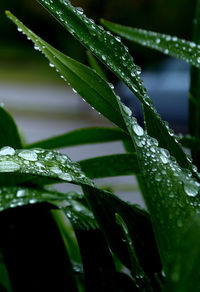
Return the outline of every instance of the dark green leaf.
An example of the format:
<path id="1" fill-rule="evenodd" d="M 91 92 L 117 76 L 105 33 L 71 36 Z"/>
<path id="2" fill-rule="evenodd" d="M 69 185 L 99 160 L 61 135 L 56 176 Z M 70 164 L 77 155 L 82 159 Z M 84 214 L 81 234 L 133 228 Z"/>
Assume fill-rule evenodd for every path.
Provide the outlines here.
<path id="1" fill-rule="evenodd" d="M 174 249 L 178 246 L 183 226 L 188 223 L 190 219 L 194 214 L 199 212 L 199 206 L 200 200 L 198 195 L 199 189 L 199 183 L 194 179 L 189 171 L 181 168 L 175 159 L 171 156 L 167 150 L 159 147 L 158 145 L 158 141 L 152 138 L 140 127 L 135 119 L 126 115 L 122 108 L 122 114 L 134 143 L 138 159 L 142 179 L 141 183 L 144 197 L 150 214 L 160 253 L 164 267 L 166 268 L 172 256 Z"/>
<path id="2" fill-rule="evenodd" d="M 84 213 L 74 210 L 68 207 L 63 210 L 70 221 L 75 231 L 81 253 L 84 271 L 85 281 L 85 291 L 119 291 L 117 283 L 117 276 L 113 260 L 106 242 L 100 230 L 94 225 L 94 219 L 91 224 L 91 217 L 86 216 Z"/>
<path id="3" fill-rule="evenodd" d="M 148 289 L 150 285 L 148 277 L 147 278 L 143 270 L 135 253 L 134 246 L 133 241 L 132 243 L 131 235 L 129 232 L 129 230 L 126 224 L 120 215 L 116 213 L 116 222 L 121 226 L 123 235 L 124 237 L 124 242 L 126 243 L 129 254 L 131 266 L 131 274 L 137 287 L 140 287 L 141 291 L 143 289 Z"/>
<path id="4" fill-rule="evenodd" d="M 81 168 L 88 178 L 99 178 L 117 176 L 138 174 L 139 170 L 137 158 L 135 154 L 114 154 L 116 155 L 111 155 L 107 156 L 91 158 L 91 159 L 84 160 L 77 162 L 80 164 Z"/>
<path id="5" fill-rule="evenodd" d="M 100 76 L 106 81 L 107 81 L 107 79 L 102 69 L 95 58 L 91 53 L 90 51 L 87 51 L 88 60 L 91 67 L 92 68 L 96 71 L 99 75 Z"/>
<path id="6" fill-rule="evenodd" d="M 199 281 L 200 275 L 199 263 L 200 259 L 200 220 L 199 215 L 191 219 L 189 226 L 182 236 L 179 247 L 176 251 L 175 249 L 173 260 L 171 264 L 171 268 L 168 277 L 164 291 L 179 292 L 188 292 L 192 291 L 199 292 L 200 290 L 200 285 Z"/>
<path id="7" fill-rule="evenodd" d="M 124 235 L 122 230 L 116 222 L 116 213 L 118 213 L 123 219 L 129 230 L 130 236 L 133 243 L 136 255 L 137 256 L 141 266 L 151 281 L 151 286 L 156 286 L 154 273 L 159 273 L 161 269 L 160 259 L 158 253 L 149 217 L 147 213 L 136 206 L 124 202 L 115 196 L 108 192 L 99 190 L 96 191 L 90 187 L 84 186 L 83 189 L 86 196 L 97 221 L 111 248 L 118 258 L 129 268 L 131 268 L 131 264 L 129 252 L 125 241 L 123 241 Z"/>
<path id="8" fill-rule="evenodd" d="M 8 145 L 15 148 L 22 148 L 22 144 L 21 141 L 18 131 L 17 127 L 13 119 L 10 115 L 4 108 L 0 107 L 0 148 Z"/>
<path id="9" fill-rule="evenodd" d="M 120 127 L 126 129 L 118 107 L 117 98 L 113 90 L 110 85 L 99 76 L 95 71 L 88 67 L 78 62 L 63 54 L 57 50 L 40 38 L 30 30 L 26 27 L 14 16 L 10 12 L 6 12 L 7 15 L 27 36 L 29 38 L 35 43 L 35 47 L 39 50 L 43 52 L 45 56 L 50 60 L 51 66 L 55 66 L 62 78 L 68 81 L 71 87 L 75 89 L 83 98 L 86 101 L 93 107 L 111 121 Z"/>
<path id="10" fill-rule="evenodd" d="M 148 126 L 151 127 L 156 128 L 156 132 L 153 133 L 155 138 L 159 139 L 159 142 L 168 149 L 173 156 L 177 158 L 178 163 L 183 167 L 189 167 L 192 171 L 192 165 L 188 160 L 181 146 L 177 144 L 173 136 L 173 132 L 169 130 L 156 111 L 152 106 L 152 102 L 148 96 L 142 81 L 139 75 L 141 71 L 141 69 L 133 63 L 133 60 L 129 53 L 127 48 L 123 45 L 118 37 L 114 37 L 111 33 L 106 31 L 101 27 L 95 24 L 93 20 L 87 18 L 84 14 L 80 13 L 80 10 L 73 7 L 69 1 L 55 0 L 52 4 L 50 0 L 37 0 L 60 21 L 67 30 L 71 33 L 84 45 L 106 65 L 127 85 L 145 106 L 145 110 L 149 115 Z M 170 143 L 166 143 L 166 137 L 168 137 Z M 163 132 L 163 135 L 158 134 Z"/>
<path id="11" fill-rule="evenodd" d="M 180 139 L 180 142 L 184 148 L 185 147 L 191 149 L 191 150 L 200 151 L 200 139 L 199 139 L 195 137 L 191 136 L 187 135 L 189 136 L 185 136 Z"/>
<path id="12" fill-rule="evenodd" d="M 159 51 L 165 54 L 181 59 L 190 64 L 199 68 L 200 68 L 200 47 L 196 43 L 184 40 L 176 37 L 155 32 L 149 31 L 143 29 L 133 28 L 117 24 L 104 20 L 102 20 L 103 25 L 110 30 L 115 33 L 128 40 L 133 41 L 142 45 Z"/>
<path id="13" fill-rule="evenodd" d="M 103 128 L 97 127 L 99 128 L 88 128 L 75 130 L 59 136 L 54 137 L 41 141 L 36 142 L 29 145 L 26 145 L 25 148 L 34 148 L 36 147 L 48 149 L 67 147 L 75 146 L 84 144 L 101 143 L 117 141 L 124 140 L 128 140 L 129 138 L 127 134 L 119 129 L 115 128 Z"/>

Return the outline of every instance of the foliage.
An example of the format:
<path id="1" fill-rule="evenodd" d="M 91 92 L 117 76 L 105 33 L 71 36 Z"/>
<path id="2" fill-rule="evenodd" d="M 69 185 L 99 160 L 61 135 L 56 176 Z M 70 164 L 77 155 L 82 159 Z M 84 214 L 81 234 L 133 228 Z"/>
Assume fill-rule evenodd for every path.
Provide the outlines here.
<path id="1" fill-rule="evenodd" d="M 76 8 L 67 0 L 37 0 L 75 37 L 89 50 L 88 56 L 92 68 L 84 65 L 57 50 L 34 33 L 7 10 L 6 15 L 17 25 L 18 29 L 34 43 L 35 49 L 41 51 L 64 80 L 84 99 L 117 127 L 113 128 L 93 128 L 81 129 L 29 145 L 23 145 L 14 121 L 3 108 L 0 113 L 1 131 L 0 170 L 1 174 L 0 225 L 2 235 L 0 246 L 2 255 L 0 280 L 1 284 L 0 291 L 118 291 L 200 291 L 198 264 L 200 251 L 199 247 L 200 201 L 199 197 L 200 175 L 190 156 L 185 153 L 183 146 L 195 151 L 195 160 L 198 155 L 200 146 L 198 136 L 178 138 L 161 118 L 152 104 L 140 76 L 140 69 L 134 62 L 127 47 L 123 45 L 119 36 L 114 36 L 86 16 L 81 8 Z M 199 69 L 200 63 L 199 46 L 195 43 L 164 35 L 137 29 L 123 27 L 103 20 L 103 25 L 123 37 L 182 59 Z M 120 199 L 109 191 L 102 190 L 94 184 L 93 179 L 119 175 L 136 175 L 147 207 L 147 211 Z M 77 145 L 115 141 L 123 141 L 127 153 L 93 158 L 75 163 L 66 155 L 53 149 Z M 125 106 L 115 92 L 112 84 L 108 83 L 94 55 L 122 80 L 143 104 L 145 130 L 140 126 L 129 108 Z M 46 186 L 59 182 L 77 184 L 82 188 L 82 194 L 74 193 L 62 193 L 51 190 Z M 197 110 L 199 104 L 197 96 L 193 96 Z M 194 121 L 194 127 L 199 127 Z M 191 92 L 195 91 L 192 86 Z"/>

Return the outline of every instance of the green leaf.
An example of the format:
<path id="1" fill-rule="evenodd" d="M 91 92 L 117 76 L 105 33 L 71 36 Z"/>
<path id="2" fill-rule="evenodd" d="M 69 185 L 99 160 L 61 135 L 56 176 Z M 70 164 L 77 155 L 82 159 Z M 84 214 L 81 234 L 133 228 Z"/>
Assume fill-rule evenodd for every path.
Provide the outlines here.
<path id="1" fill-rule="evenodd" d="M 130 259 L 131 265 L 131 274 L 137 287 L 140 287 L 141 291 L 143 288 L 144 290 L 149 288 L 150 284 L 148 279 L 141 266 L 140 265 L 139 261 L 135 253 L 134 247 L 129 230 L 126 224 L 120 215 L 116 213 L 116 222 L 121 226 L 124 237 L 124 241 L 126 242 L 127 248 L 129 252 Z M 137 276 L 140 275 L 140 277 Z M 147 285 L 148 283 L 148 287 Z"/>
<path id="2" fill-rule="evenodd" d="M 185 136 L 180 139 L 180 143 L 181 143 L 183 147 L 188 148 L 195 151 L 200 151 L 200 139 L 197 138 L 189 135 L 187 135 Z"/>
<path id="3" fill-rule="evenodd" d="M 99 76 L 95 71 L 88 67 L 78 62 L 63 54 L 57 50 L 40 38 L 30 30 L 21 23 L 17 18 L 7 11 L 6 13 L 9 18 L 14 22 L 22 32 L 35 43 L 35 48 L 43 52 L 45 56 L 49 59 L 51 66 L 55 66 L 58 71 L 63 79 L 67 80 L 71 87 L 75 89 L 83 98 L 86 101 L 93 107 L 111 121 L 117 125 L 121 128 L 125 128 L 124 122 L 121 116 L 120 111 L 118 107 L 116 95 L 110 85 Z"/>
<path id="4" fill-rule="evenodd" d="M 11 146 L 3 149 L 8 151 L 3 153 L 0 152 L 0 177 L 1 185 L 21 184 L 22 182 L 31 181 L 31 183 L 50 183 L 58 181 L 67 182 L 78 184 L 93 184 L 84 174 L 77 163 L 72 162 L 70 158 L 66 155 L 60 153 L 56 151 L 45 150 L 37 148 L 38 149 L 25 150 L 14 150 Z"/>
<path id="5" fill-rule="evenodd" d="M 134 143 L 141 173 L 143 193 L 148 209 L 151 215 L 152 222 L 158 245 L 164 268 L 167 269 L 172 256 L 173 252 L 178 246 L 183 226 L 187 224 L 193 215 L 199 212 L 199 207 L 200 200 L 198 194 L 200 185 L 192 176 L 191 172 L 185 169 L 182 169 L 174 158 L 169 153 L 166 149 L 160 148 L 158 145 L 158 141 L 148 135 L 138 124 L 135 118 L 132 118 L 124 113 L 122 108 L 122 114 Z"/>
<path id="6" fill-rule="evenodd" d="M 132 264 L 130 259 L 129 250 L 125 241 L 124 243 L 124 234 L 120 226 L 116 222 L 116 213 L 118 213 L 123 219 L 129 230 L 129 233 L 134 246 L 135 252 L 141 266 L 149 279 L 152 286 L 157 288 L 157 282 L 155 279 L 155 273 L 160 273 L 161 269 L 161 265 L 150 220 L 147 213 L 136 206 L 124 202 L 109 192 L 99 190 L 95 190 L 89 186 L 84 186 L 83 190 L 93 212 L 97 222 L 112 250 L 121 261 L 124 264 L 131 270 Z"/>
<path id="7" fill-rule="evenodd" d="M 45 202 L 50 202 L 50 203 L 60 207 L 67 205 L 74 209 L 79 208 L 80 210 L 84 210 L 87 215 L 86 207 L 81 203 L 83 196 L 76 193 L 71 192 L 67 193 L 62 193 L 54 191 L 49 191 L 42 189 L 21 186 L 17 187 L 10 187 L 1 187 L 0 190 L 1 194 L 0 207 L 0 211 L 3 211 L 7 209 L 25 205 L 38 203 Z M 88 210 L 88 214 L 90 214 L 89 212 Z"/>
<path id="8" fill-rule="evenodd" d="M 166 282 L 166 286 L 163 291 L 181 292 L 200 291 L 200 285 L 199 281 L 200 273 L 199 267 L 200 255 L 200 220 L 199 215 L 191 218 L 190 222 L 189 227 L 187 226 L 186 230 L 183 234 L 181 239 L 179 248 L 175 251 L 173 260 L 171 264 L 171 268 Z"/>
<path id="9" fill-rule="evenodd" d="M 82 170 L 86 175 L 88 177 L 93 179 L 96 178 L 110 177 L 114 176 L 129 175 L 138 174 L 139 170 L 137 158 L 135 154 L 114 154 L 116 155 L 111 155 L 107 156 L 97 157 L 85 160 L 80 161 L 78 162 L 80 165 Z"/>
<path id="10" fill-rule="evenodd" d="M 16 125 L 13 119 L 10 115 L 4 108 L 0 107 L 0 148 L 4 146 L 8 145 L 15 148 L 22 148 L 22 144 L 18 130 Z"/>
<path id="11" fill-rule="evenodd" d="M 75 232 L 78 242 L 81 253 L 83 265 L 85 282 L 85 291 L 119 291 L 117 283 L 117 276 L 113 260 L 110 252 L 106 242 L 100 230 L 94 224 L 94 220 L 91 224 L 91 218 L 87 216 L 79 211 L 73 210 L 68 206 L 64 211 L 66 215 L 71 222 Z"/>
<path id="12" fill-rule="evenodd" d="M 113 23 L 105 20 L 101 20 L 104 26 L 113 32 L 128 40 L 133 41 L 142 45 L 156 50 L 168 55 L 181 59 L 186 62 L 200 69 L 200 47 L 196 43 L 184 40 L 177 37 L 159 33 L 136 28 L 129 27 Z"/>
<path id="13" fill-rule="evenodd" d="M 133 92 L 137 97 L 145 106 L 145 110 L 149 117 L 148 122 L 148 126 L 157 129 L 153 134 L 153 136 L 158 139 L 162 146 L 167 148 L 170 152 L 177 160 L 181 167 L 188 167 L 192 170 L 192 165 L 188 160 L 181 146 L 177 144 L 172 131 L 168 129 L 166 125 L 153 107 L 150 99 L 147 94 L 147 92 L 139 75 L 141 71 L 139 67 L 135 65 L 132 58 L 128 52 L 128 50 L 121 42 L 120 37 L 114 37 L 111 33 L 106 31 L 101 27 L 95 24 L 93 20 L 89 19 L 78 9 L 73 7 L 69 1 L 55 0 L 53 3 L 49 0 L 38 0 L 41 4 L 61 22 L 64 27 L 95 55 L 123 81 Z M 168 137 L 169 143 L 166 143 L 166 137 Z"/>
<path id="14" fill-rule="evenodd" d="M 34 148 L 36 147 L 48 149 L 67 147 L 75 146 L 80 145 L 86 144 L 101 143 L 117 141 L 124 140 L 128 140 L 129 136 L 124 132 L 119 129 L 115 128 L 105 128 L 95 127 L 93 128 L 85 128 L 72 131 L 65 134 L 54 137 L 44 140 L 33 143 L 25 146 L 25 148 Z"/>
<path id="15" fill-rule="evenodd" d="M 107 78 L 102 69 L 98 63 L 96 59 L 91 53 L 90 51 L 87 51 L 87 55 L 89 63 L 92 69 L 93 68 L 99 75 L 100 76 L 106 81 L 107 81 Z"/>

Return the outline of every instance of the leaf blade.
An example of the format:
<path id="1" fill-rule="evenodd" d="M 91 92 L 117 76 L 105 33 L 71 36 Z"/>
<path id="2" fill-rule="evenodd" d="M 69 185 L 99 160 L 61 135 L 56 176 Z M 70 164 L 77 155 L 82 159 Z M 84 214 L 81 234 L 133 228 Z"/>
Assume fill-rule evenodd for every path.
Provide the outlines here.
<path id="1" fill-rule="evenodd" d="M 178 38 L 175 36 L 168 35 L 136 28 L 129 27 L 110 22 L 105 20 L 101 20 L 102 24 L 107 28 L 116 33 L 122 37 L 130 41 L 133 41 L 139 44 L 156 50 L 168 55 L 181 59 L 186 62 L 200 69 L 200 47 L 196 43 L 188 41 Z"/>

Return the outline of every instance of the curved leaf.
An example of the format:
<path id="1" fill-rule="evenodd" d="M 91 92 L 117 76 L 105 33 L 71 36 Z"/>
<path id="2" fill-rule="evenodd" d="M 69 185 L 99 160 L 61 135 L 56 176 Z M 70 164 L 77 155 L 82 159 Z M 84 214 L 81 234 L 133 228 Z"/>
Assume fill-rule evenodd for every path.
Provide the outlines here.
<path id="1" fill-rule="evenodd" d="M 118 107 L 116 95 L 110 85 L 99 76 L 95 71 L 88 67 L 74 60 L 60 52 L 47 43 L 22 24 L 14 15 L 7 11 L 6 14 L 19 28 L 24 33 L 35 43 L 35 48 L 43 52 L 50 62 L 50 66 L 55 66 L 58 71 L 63 79 L 67 80 L 71 87 L 81 95 L 85 101 L 86 101 L 93 107 L 111 121 L 120 127 L 126 129 Z"/>
<path id="2" fill-rule="evenodd" d="M 4 146 L 8 145 L 15 148 L 22 148 L 22 144 L 20 136 L 16 125 L 13 119 L 9 113 L 3 108 L 0 105 L 0 148 Z"/>
<path id="3" fill-rule="evenodd" d="M 107 28 L 113 32 L 128 40 L 133 41 L 142 45 L 159 51 L 165 54 L 181 59 L 186 62 L 200 69 L 200 46 L 193 42 L 187 41 L 183 39 L 177 38 L 179 37 L 159 33 L 136 28 L 129 27 L 110 22 L 105 20 L 101 20 L 102 24 Z"/>
<path id="4" fill-rule="evenodd" d="M 162 146 L 168 149 L 170 152 L 177 160 L 180 165 L 185 168 L 189 168 L 193 171 L 192 166 L 182 148 L 177 142 L 172 130 L 170 130 L 153 107 L 150 99 L 147 94 L 147 92 L 139 75 L 141 71 L 134 63 L 132 58 L 128 52 L 128 50 L 121 42 L 120 37 L 114 37 L 109 31 L 105 31 L 102 27 L 95 24 L 93 20 L 87 18 L 80 9 L 75 8 L 71 5 L 70 1 L 56 0 L 52 2 L 49 0 L 38 0 L 44 7 L 58 19 L 67 30 L 71 33 L 85 46 L 116 74 L 133 92 L 143 104 L 145 108 L 145 117 L 148 113 L 148 118 L 146 122 L 148 126 L 147 131 L 148 129 L 149 134 L 158 139 Z M 152 130 L 154 127 L 155 131 Z"/>
<path id="5" fill-rule="evenodd" d="M 115 128 L 107 128 L 95 127 L 93 128 L 85 128 L 72 131 L 65 134 L 54 137 L 44 140 L 33 143 L 25 146 L 25 148 L 34 148 L 36 147 L 48 149 L 67 147 L 75 146 L 79 145 L 97 143 L 101 143 L 117 141 L 125 140 L 129 139 L 128 135 L 124 132 L 119 129 Z"/>
<path id="6" fill-rule="evenodd" d="M 90 66 L 92 68 L 96 71 L 99 75 L 100 76 L 106 81 L 107 81 L 107 78 L 104 73 L 102 69 L 98 63 L 96 59 L 91 53 L 90 51 L 87 51 L 87 55 Z"/>
<path id="7" fill-rule="evenodd" d="M 82 214 L 77 210 L 73 210 L 69 207 L 64 209 L 64 212 L 68 218 L 71 222 L 75 232 L 78 242 L 82 258 L 83 266 L 84 270 L 85 284 L 85 291 L 119 291 L 117 283 L 117 276 L 113 260 L 110 251 L 104 238 L 100 230 L 94 225 L 94 221 L 91 223 L 91 218 Z"/>
<path id="8" fill-rule="evenodd" d="M 144 191 L 143 195 L 151 215 L 152 222 L 164 268 L 167 269 L 169 263 L 171 259 L 173 252 L 178 246 L 183 226 L 189 222 L 191 216 L 199 212 L 199 207 L 200 199 L 198 195 L 200 185 L 192 176 L 191 172 L 185 169 L 182 169 L 174 158 L 169 153 L 166 149 L 160 148 L 158 145 L 158 141 L 148 135 L 138 124 L 135 118 L 132 118 L 125 113 L 122 107 L 122 114 L 134 143 L 138 159 L 142 180 L 142 187 Z"/>
<path id="9" fill-rule="evenodd" d="M 97 157 L 85 160 L 79 161 L 78 163 L 80 164 L 81 168 L 86 175 L 88 177 L 93 179 L 96 178 L 110 177 L 114 176 L 129 175 L 138 174 L 139 172 L 139 168 L 137 158 L 135 154 L 117 154 L 115 155 L 111 155 L 107 156 Z"/>

